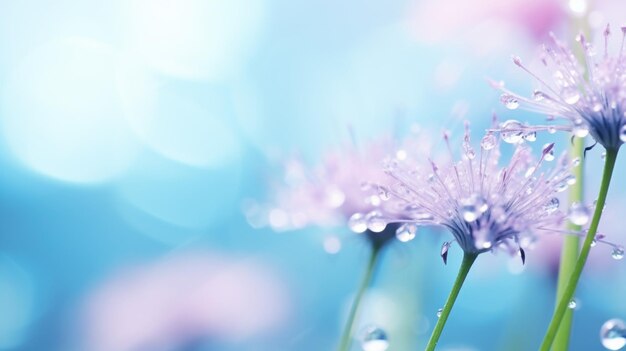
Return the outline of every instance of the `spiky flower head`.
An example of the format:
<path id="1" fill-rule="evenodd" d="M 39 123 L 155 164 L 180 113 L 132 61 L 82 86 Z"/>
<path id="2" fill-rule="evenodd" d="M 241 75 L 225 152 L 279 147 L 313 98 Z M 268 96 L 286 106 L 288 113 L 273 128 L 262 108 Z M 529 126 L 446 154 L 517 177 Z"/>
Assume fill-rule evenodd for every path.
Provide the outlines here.
<path id="1" fill-rule="evenodd" d="M 315 167 L 308 167 L 302 160 L 294 159 L 286 163 L 284 180 L 277 185 L 273 192 L 274 196 L 269 205 L 248 204 L 246 210 L 249 221 L 257 223 L 259 214 L 265 218 L 260 222 L 267 222 L 275 230 L 290 230 L 313 226 L 328 228 L 348 226 L 354 233 L 364 233 L 373 245 L 380 246 L 395 237 L 395 228 L 382 221 L 383 216 L 390 211 L 388 199 L 389 195 L 382 186 L 388 179 L 383 170 L 383 162 L 391 153 L 394 161 L 399 163 L 410 162 L 406 158 L 408 149 L 416 149 L 413 145 L 419 140 L 422 152 L 429 152 L 427 137 L 414 126 L 411 136 L 399 144 L 394 138 L 385 136 L 370 142 L 364 142 L 335 149 L 327 154 L 322 162 Z"/>
<path id="2" fill-rule="evenodd" d="M 509 109 L 520 108 L 548 115 L 549 121 L 564 120 L 566 124 L 551 123 L 547 125 L 535 126 L 526 125 L 514 120 L 507 121 L 500 128 L 504 140 L 513 143 L 519 141 L 526 135 L 532 135 L 540 130 L 554 131 L 559 130 L 572 131 L 576 136 L 583 137 L 589 134 L 606 149 L 617 150 L 626 140 L 626 60 L 623 55 L 626 27 L 622 27 L 622 44 L 617 56 L 608 55 L 608 39 L 611 33 L 608 25 L 604 33 L 604 47 L 603 54 L 596 54 L 595 48 L 581 34 L 576 38 L 582 48 L 582 56 L 579 60 L 574 52 L 566 45 L 551 35 L 551 44 L 544 46 L 542 62 L 552 74 L 551 79 L 544 79 L 524 65 L 519 57 L 513 57 L 513 62 L 529 74 L 538 82 L 540 87 L 532 93 L 532 97 L 525 97 L 507 90 L 502 83 L 492 83 L 496 88 L 502 91 L 501 102 Z"/>
<path id="3" fill-rule="evenodd" d="M 387 173 L 395 182 L 387 189 L 398 210 L 394 217 L 387 218 L 387 222 L 404 223 L 397 231 L 415 230 L 421 225 L 433 225 L 447 228 L 465 253 L 477 254 L 500 248 L 513 253 L 519 252 L 525 260 L 524 246 L 538 235 L 558 228 L 565 217 L 559 206 L 558 194 L 576 181 L 571 172 L 572 165 L 564 156 L 559 159 L 552 170 L 544 170 L 543 163 L 554 159 L 554 144 L 545 145 L 538 160 L 534 158 L 528 145 L 518 143 L 508 165 L 500 165 L 500 143 L 492 132 L 482 138 L 478 154 L 471 145 L 469 130 L 467 126 L 462 145 L 462 157 L 460 161 L 454 160 L 447 134 L 443 136 L 450 151 L 450 162 L 436 163 L 430 160 L 422 160 L 429 167 L 429 172 L 417 172 L 401 164 L 394 164 L 387 168 Z M 445 242 L 441 253 L 445 262 L 450 243 Z"/>

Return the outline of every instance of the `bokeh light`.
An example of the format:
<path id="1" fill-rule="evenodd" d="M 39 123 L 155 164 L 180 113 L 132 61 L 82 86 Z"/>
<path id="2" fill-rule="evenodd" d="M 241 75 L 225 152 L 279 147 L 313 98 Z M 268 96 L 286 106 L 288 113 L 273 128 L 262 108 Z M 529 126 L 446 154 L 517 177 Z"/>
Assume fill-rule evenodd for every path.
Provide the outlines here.
<path id="1" fill-rule="evenodd" d="M 120 72 L 118 57 L 111 47 L 90 39 L 74 37 L 54 40 L 33 50 L 11 73 L 3 88 L 1 129 L 7 144 L 18 160 L 30 168 L 45 175 L 61 180 L 80 183 L 90 183 L 106 181 L 122 173 L 133 159 L 137 149 L 137 145 L 122 112 L 122 105 L 116 78 Z"/>

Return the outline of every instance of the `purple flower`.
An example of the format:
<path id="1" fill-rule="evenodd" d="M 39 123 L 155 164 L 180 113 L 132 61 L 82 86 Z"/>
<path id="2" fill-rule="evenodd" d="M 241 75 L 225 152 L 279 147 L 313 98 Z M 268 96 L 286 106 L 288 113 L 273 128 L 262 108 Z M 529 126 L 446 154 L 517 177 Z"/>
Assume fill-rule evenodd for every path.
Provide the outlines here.
<path id="1" fill-rule="evenodd" d="M 129 268 L 107 279 L 88 295 L 80 314 L 81 340 L 76 341 L 82 345 L 78 349 L 92 351 L 175 350 L 203 340 L 216 340 L 233 343 L 257 337 L 280 327 L 288 318 L 290 301 L 286 288 L 274 271 L 262 262 L 242 261 L 210 252 L 189 252 L 175 254 L 162 260 Z"/>
<path id="2" fill-rule="evenodd" d="M 617 56 L 609 55 L 608 48 L 609 27 L 607 25 L 604 35 L 605 40 L 603 54 L 596 54 L 595 48 L 580 34 L 577 39 L 582 47 L 584 58 L 580 61 L 569 47 L 559 41 L 551 34 L 552 44 L 544 46 L 543 63 L 551 73 L 552 79 L 544 79 L 525 66 L 517 56 L 512 59 L 514 63 L 532 76 L 539 84 L 539 88 L 533 92 L 532 97 L 527 98 L 505 89 L 502 83 L 493 83 L 495 87 L 502 91 L 501 101 L 509 109 L 520 108 L 549 115 L 549 121 L 563 120 L 566 124 L 553 124 L 537 126 L 529 126 L 513 120 L 505 121 L 500 128 L 502 139 L 513 144 L 527 135 L 531 135 L 541 130 L 555 131 L 562 130 L 573 132 L 575 136 L 584 137 L 589 134 L 606 149 L 617 150 L 626 140 L 626 61 L 623 55 L 626 27 L 622 27 L 622 44 Z"/>
<path id="3" fill-rule="evenodd" d="M 501 248 L 513 253 L 519 252 L 525 259 L 524 246 L 543 232 L 549 232 L 560 227 L 565 215 L 559 208 L 558 194 L 575 181 L 570 171 L 572 166 L 565 157 L 560 158 L 552 170 L 542 170 L 543 163 L 554 158 L 554 143 L 544 146 L 539 160 L 534 159 L 528 145 L 518 145 L 507 166 L 499 166 L 500 146 L 497 138 L 491 133 L 484 136 L 480 144 L 480 151 L 476 153 L 470 142 L 469 129 L 467 128 L 462 144 L 462 159 L 457 162 L 451 160 L 444 163 L 436 163 L 430 160 L 423 160 L 429 167 L 429 172 L 416 171 L 412 168 L 396 163 L 387 168 L 387 172 L 395 181 L 387 190 L 397 210 L 396 215 L 385 218 L 387 222 L 404 223 L 397 231 L 415 230 L 422 225 L 433 225 L 447 228 L 465 253 L 477 254 Z M 441 254 L 445 261 L 450 243 L 444 243 Z M 444 139 L 453 158 L 447 134 Z"/>
<path id="4" fill-rule="evenodd" d="M 338 149 L 326 155 L 323 162 L 316 167 L 307 167 L 301 160 L 293 160 L 287 163 L 284 179 L 273 191 L 274 197 L 269 205 L 250 203 L 244 209 L 250 223 L 254 226 L 262 226 L 266 224 L 276 230 L 290 230 L 313 226 L 317 226 L 326 228 L 348 226 L 354 233 L 365 233 L 372 244 L 380 246 L 395 236 L 395 228 L 388 228 L 387 223 L 381 220 L 391 209 L 387 200 L 389 196 L 383 185 L 388 179 L 383 169 L 385 159 L 402 164 L 409 162 L 406 158 L 409 151 L 429 152 L 428 135 L 416 131 L 402 143 L 394 142 L 393 138 L 387 137 L 357 147 L 353 145 Z"/>

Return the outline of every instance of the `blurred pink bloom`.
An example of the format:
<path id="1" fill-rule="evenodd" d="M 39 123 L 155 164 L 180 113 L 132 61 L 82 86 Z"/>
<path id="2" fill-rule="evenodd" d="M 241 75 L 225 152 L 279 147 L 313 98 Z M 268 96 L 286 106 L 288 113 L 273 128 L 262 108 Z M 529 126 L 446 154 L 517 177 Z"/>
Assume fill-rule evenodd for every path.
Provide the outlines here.
<path id="1" fill-rule="evenodd" d="M 412 10 L 411 25 L 416 36 L 420 40 L 428 42 L 436 42 L 449 39 L 465 33 L 469 28 L 473 28 L 483 23 L 496 21 L 507 25 L 511 25 L 525 31 L 535 39 L 539 39 L 560 24 L 567 16 L 564 0 L 511 0 L 507 1 L 493 0 L 441 0 L 437 1 L 420 1 L 415 4 Z"/>
<path id="2" fill-rule="evenodd" d="M 389 136 L 358 146 L 350 145 L 334 150 L 326 155 L 322 163 L 313 168 L 308 168 L 299 158 L 286 162 L 284 180 L 272 190 L 274 196 L 270 206 L 249 205 L 246 212 L 252 225 L 269 224 L 274 230 L 287 230 L 301 228 L 312 225 L 327 227 L 346 225 L 350 217 L 356 213 L 368 214 L 373 211 L 385 211 L 385 195 L 377 184 L 384 184 L 388 179 L 383 171 L 384 160 L 394 159 L 399 162 L 405 162 L 407 151 L 413 154 L 428 155 L 430 148 L 429 137 L 423 133 L 414 132 L 401 146 Z M 253 220 L 255 215 L 267 218 L 266 221 Z"/>
<path id="3" fill-rule="evenodd" d="M 197 252 L 175 255 L 157 262 L 142 265 L 131 268 L 105 281 L 95 292 L 88 296 L 82 317 L 85 330 L 83 350 L 94 351 L 173 350 L 197 341 L 212 340 L 235 342 L 269 331 L 277 327 L 285 320 L 288 310 L 288 301 L 285 288 L 271 270 L 259 262 L 237 261 L 214 254 Z"/>

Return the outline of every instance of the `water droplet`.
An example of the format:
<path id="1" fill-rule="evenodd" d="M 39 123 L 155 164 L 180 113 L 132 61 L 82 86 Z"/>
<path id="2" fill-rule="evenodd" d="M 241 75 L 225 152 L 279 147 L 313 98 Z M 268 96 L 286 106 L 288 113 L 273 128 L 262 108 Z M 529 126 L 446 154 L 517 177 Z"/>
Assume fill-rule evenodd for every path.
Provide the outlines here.
<path id="1" fill-rule="evenodd" d="M 373 232 L 377 233 L 381 232 L 386 228 L 387 222 L 383 216 L 379 211 L 372 211 L 366 215 L 366 219 L 367 229 L 368 229 Z"/>
<path id="2" fill-rule="evenodd" d="M 571 163 L 572 167 L 578 167 L 581 163 L 581 159 L 578 157 L 577 157 L 573 159 Z"/>
<path id="3" fill-rule="evenodd" d="M 488 238 L 489 234 L 489 230 L 486 228 L 481 228 L 483 229 L 476 230 L 472 233 L 474 237 L 474 244 L 476 248 L 480 250 L 492 248 L 492 243 Z"/>
<path id="4" fill-rule="evenodd" d="M 493 207 L 490 213 L 491 218 L 494 218 L 497 223 L 503 223 L 508 219 L 506 210 L 501 206 L 497 206 Z"/>
<path id="5" fill-rule="evenodd" d="M 576 178 L 573 174 L 569 174 L 571 175 L 566 176 L 563 180 L 570 186 L 575 184 L 576 182 Z"/>
<path id="6" fill-rule="evenodd" d="M 578 305 L 578 301 L 574 298 L 573 298 L 569 301 L 568 306 L 568 308 L 574 310 L 572 309 L 576 309 Z"/>
<path id="7" fill-rule="evenodd" d="M 551 214 L 553 213 L 559 208 L 560 202 L 558 198 L 555 197 L 550 200 L 550 201 L 543 205 L 543 209 L 547 214 Z"/>
<path id="8" fill-rule="evenodd" d="M 361 343 L 361 347 L 363 351 L 386 351 L 389 347 L 389 343 L 388 338 L 386 332 L 382 329 L 376 326 L 367 326 L 364 331 Z"/>
<path id="9" fill-rule="evenodd" d="M 496 145 L 497 144 L 497 140 L 495 136 L 491 133 L 489 133 L 482 138 L 480 146 L 481 145 L 482 150 L 489 150 L 493 149 Z"/>
<path id="10" fill-rule="evenodd" d="M 365 217 L 362 213 L 355 213 L 349 218 L 348 223 L 350 230 L 356 233 L 362 233 L 366 231 L 367 229 L 367 221 Z"/>
<path id="11" fill-rule="evenodd" d="M 619 350 L 626 346 L 626 324 L 620 319 L 615 318 L 607 321 L 602 325 L 600 332 L 600 336 L 601 342 L 604 347 L 609 350 Z"/>
<path id="12" fill-rule="evenodd" d="M 570 222 L 576 225 L 583 225 L 587 224 L 590 218 L 590 213 L 586 206 L 580 203 L 576 202 L 570 206 L 569 210 L 568 215 Z"/>
<path id="13" fill-rule="evenodd" d="M 555 185 L 555 192 L 562 192 L 568 189 L 569 186 L 567 182 L 565 181 L 561 181 Z"/>
<path id="14" fill-rule="evenodd" d="M 484 199 L 480 195 L 475 194 L 465 199 L 461 200 L 460 212 L 464 220 L 468 222 L 473 222 L 488 209 L 488 205 Z"/>
<path id="15" fill-rule="evenodd" d="M 573 130 L 573 134 L 577 137 L 582 138 L 586 137 L 589 133 L 589 130 L 587 126 L 582 119 L 581 119 L 574 121 Z"/>
<path id="16" fill-rule="evenodd" d="M 537 137 L 537 134 L 534 130 L 523 135 L 523 139 L 527 141 L 532 142 L 536 141 Z"/>
<path id="17" fill-rule="evenodd" d="M 555 159 L 554 152 L 554 148 L 552 143 L 548 143 L 543 146 L 544 154 L 544 160 L 547 161 L 552 161 Z M 550 148 L 549 152 L 548 149 L 548 148 Z"/>
<path id="18" fill-rule="evenodd" d="M 391 197 L 389 190 L 385 187 L 383 186 L 379 186 L 378 191 L 378 195 L 382 201 L 388 201 Z"/>
<path id="19" fill-rule="evenodd" d="M 547 98 L 546 94 L 541 91 L 537 90 L 534 90 L 533 95 L 533 99 L 536 101 L 541 101 Z"/>
<path id="20" fill-rule="evenodd" d="M 508 94 L 505 94 L 501 95 L 500 100 L 504 105 L 507 109 L 513 110 L 517 109 L 519 107 L 519 103 L 518 99 L 514 96 Z"/>
<path id="21" fill-rule="evenodd" d="M 439 308 L 436 314 L 438 318 L 440 318 L 442 314 L 443 310 L 442 308 Z"/>
<path id="22" fill-rule="evenodd" d="M 556 132 L 556 127 L 552 126 L 549 126 L 548 129 L 548 133 L 551 134 L 555 134 Z"/>
<path id="23" fill-rule="evenodd" d="M 625 125 L 621 127 L 620 132 L 620 136 L 619 134 L 620 139 L 622 142 L 626 142 L 626 125 Z"/>
<path id="24" fill-rule="evenodd" d="M 614 247 L 612 253 L 612 258 L 616 260 L 620 260 L 624 258 L 624 253 L 625 255 L 624 248 L 620 246 L 616 246 L 618 247 Z"/>
<path id="25" fill-rule="evenodd" d="M 416 224 L 412 223 L 408 223 L 401 225 L 396 231 L 396 237 L 399 241 L 403 242 L 407 242 L 413 240 L 415 237 L 418 229 Z"/>
<path id="26" fill-rule="evenodd" d="M 600 112 L 602 110 L 603 106 L 601 103 L 597 103 L 597 102 L 592 106 L 592 110 L 595 112 Z"/>
<path id="27" fill-rule="evenodd" d="M 501 126 L 501 137 L 503 141 L 514 144 L 521 141 L 524 133 L 523 131 L 524 127 L 519 121 L 515 120 L 506 120 Z"/>
<path id="28" fill-rule="evenodd" d="M 574 86 L 570 86 L 562 89 L 561 94 L 561 95 L 563 99 L 566 103 L 571 105 L 575 104 L 579 101 L 581 96 L 579 90 Z"/>

